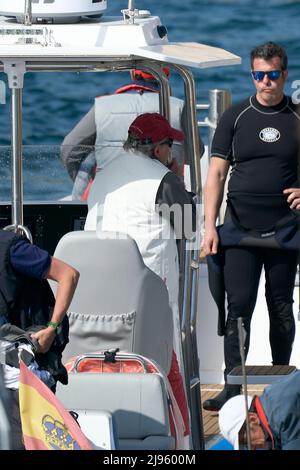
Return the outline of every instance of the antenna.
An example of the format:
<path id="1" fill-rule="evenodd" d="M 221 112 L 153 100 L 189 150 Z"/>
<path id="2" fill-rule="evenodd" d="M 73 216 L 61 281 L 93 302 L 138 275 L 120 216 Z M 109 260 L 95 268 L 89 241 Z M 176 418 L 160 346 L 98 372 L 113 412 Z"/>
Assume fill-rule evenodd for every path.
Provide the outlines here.
<path id="1" fill-rule="evenodd" d="M 32 24 L 32 0 L 25 0 L 24 20 L 24 24 L 27 26 L 31 26 Z"/>

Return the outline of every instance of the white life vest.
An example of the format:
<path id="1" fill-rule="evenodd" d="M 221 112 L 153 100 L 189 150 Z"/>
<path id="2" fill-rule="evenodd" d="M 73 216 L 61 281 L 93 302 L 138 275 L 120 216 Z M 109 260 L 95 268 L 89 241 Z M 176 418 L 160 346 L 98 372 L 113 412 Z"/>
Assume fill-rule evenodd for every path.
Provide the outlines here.
<path id="1" fill-rule="evenodd" d="M 104 169 L 97 172 L 89 194 L 88 202 L 89 210 L 84 230 L 93 230 L 114 231 L 127 234 L 136 241 L 140 252 L 146 265 L 165 281 L 168 289 L 170 302 L 178 302 L 178 287 L 179 281 L 178 256 L 175 236 L 172 228 L 168 220 L 159 216 L 155 209 L 155 204 L 158 188 L 163 178 L 169 170 L 161 163 L 142 154 L 135 154 L 131 152 L 125 152 L 122 156 L 110 162 Z"/>
<path id="2" fill-rule="evenodd" d="M 124 154 L 123 145 L 127 138 L 128 134 L 128 129 L 130 125 L 138 115 L 145 113 L 159 111 L 159 94 L 154 92 L 147 92 L 143 93 L 124 93 L 95 98 L 95 112 L 96 134 L 95 151 L 97 166 L 98 169 L 102 169 L 111 161 L 116 157 Z M 177 129 L 181 129 L 181 115 L 184 103 L 182 100 L 172 97 L 170 99 L 171 121 L 171 125 Z M 173 156 L 180 162 L 180 155 L 181 147 L 176 145 L 173 149 Z"/>

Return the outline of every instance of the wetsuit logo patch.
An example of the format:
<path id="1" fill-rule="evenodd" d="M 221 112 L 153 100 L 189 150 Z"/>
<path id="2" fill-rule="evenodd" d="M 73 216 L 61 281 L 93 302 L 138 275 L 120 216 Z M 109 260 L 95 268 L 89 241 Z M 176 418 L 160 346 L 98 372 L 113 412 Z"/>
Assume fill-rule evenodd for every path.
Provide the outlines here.
<path id="1" fill-rule="evenodd" d="M 280 133 L 277 129 L 269 127 L 268 128 L 264 128 L 264 129 L 260 131 L 259 136 L 262 141 L 267 142 L 269 143 L 278 141 L 280 138 Z"/>

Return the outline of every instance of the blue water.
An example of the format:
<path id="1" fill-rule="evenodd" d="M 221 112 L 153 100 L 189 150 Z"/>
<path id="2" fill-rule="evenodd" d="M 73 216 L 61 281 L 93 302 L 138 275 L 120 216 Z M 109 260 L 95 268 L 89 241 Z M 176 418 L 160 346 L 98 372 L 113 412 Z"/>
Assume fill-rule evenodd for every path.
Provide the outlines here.
<path id="1" fill-rule="evenodd" d="M 287 50 L 289 57 L 289 78 L 286 90 L 288 94 L 292 94 L 291 82 L 300 78 L 300 47 L 299 32 L 300 0 L 165 0 L 136 0 L 136 8 L 149 9 L 151 13 L 159 16 L 168 29 L 169 41 L 195 41 L 224 48 L 242 57 L 243 62 L 240 66 L 216 68 L 202 71 L 195 70 L 197 101 L 206 102 L 208 90 L 214 88 L 225 88 L 232 92 L 233 101 L 237 102 L 253 92 L 253 87 L 249 74 L 249 51 L 255 45 L 270 40 L 281 43 Z M 24 120 L 24 143 L 28 145 L 59 145 L 68 132 L 92 105 L 95 96 L 109 93 L 127 81 L 127 75 L 119 73 L 102 74 L 86 73 L 76 74 L 66 73 L 62 74 L 52 73 L 28 73 L 25 78 L 25 84 L 23 104 Z M 10 137 L 9 96 L 6 105 L 0 105 L 0 145 L 9 145 Z M 121 8 L 127 7 L 127 0 L 108 0 L 108 15 L 119 15 Z M 175 75 L 170 79 L 174 96 L 183 97 L 182 84 Z M 3 173 L 0 169 L 0 197 L 3 198 Z M 5 75 L 0 73 L 0 80 L 6 80 Z M 38 174 L 42 180 L 44 174 Z"/>

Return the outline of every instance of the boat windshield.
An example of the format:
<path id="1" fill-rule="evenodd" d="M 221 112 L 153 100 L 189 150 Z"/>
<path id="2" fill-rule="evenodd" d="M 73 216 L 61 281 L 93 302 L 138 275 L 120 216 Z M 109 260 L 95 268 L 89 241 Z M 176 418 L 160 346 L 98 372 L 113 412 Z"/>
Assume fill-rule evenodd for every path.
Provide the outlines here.
<path id="1" fill-rule="evenodd" d="M 23 165 L 24 201 L 41 201 L 66 199 L 71 199 L 73 187 L 73 182 L 63 164 L 61 160 L 61 146 L 57 145 L 25 145 L 23 148 Z M 0 201 L 11 201 L 11 146 L 0 146 L 0 163 L 1 167 L 0 178 Z M 93 147 L 85 148 L 81 146 L 73 150 L 89 153 L 93 151 Z"/>
<path id="2" fill-rule="evenodd" d="M 73 146 L 47 145 L 23 145 L 23 196 L 24 202 L 33 201 L 50 201 L 67 200 L 80 201 L 88 185 L 96 171 L 95 146 L 87 146 L 81 145 Z M 0 146 L 0 164 L 1 168 L 0 177 L 0 202 L 11 202 L 11 146 Z M 173 158 L 174 156 L 181 167 L 184 161 L 183 146 L 174 142 L 172 152 Z M 119 147 L 111 147 L 109 155 L 113 155 L 113 152 L 120 151 Z M 63 157 L 67 163 L 67 167 L 65 167 L 61 157 Z M 105 160 L 103 167 L 109 162 Z M 106 147 L 104 154 L 108 154 Z"/>

